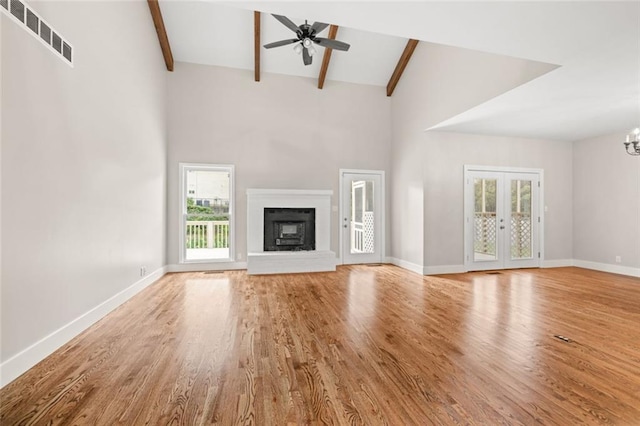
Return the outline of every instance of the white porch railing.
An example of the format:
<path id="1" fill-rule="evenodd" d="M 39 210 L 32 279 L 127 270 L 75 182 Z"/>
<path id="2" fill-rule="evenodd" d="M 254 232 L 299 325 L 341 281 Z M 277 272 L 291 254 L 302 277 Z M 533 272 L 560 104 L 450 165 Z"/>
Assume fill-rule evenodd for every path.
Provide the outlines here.
<path id="1" fill-rule="evenodd" d="M 474 252 L 494 256 L 496 255 L 496 212 L 475 212 L 474 221 L 475 219 L 474 246 Z"/>
<path id="2" fill-rule="evenodd" d="M 192 249 L 229 248 L 229 221 L 186 221 L 186 249 Z"/>
<path id="3" fill-rule="evenodd" d="M 511 229 L 510 242 L 510 254 L 513 259 L 528 258 L 532 257 L 532 218 L 530 212 L 511 212 L 510 229 Z M 495 257 L 496 253 L 497 235 L 497 228 L 496 213 L 492 212 L 482 213 L 477 211 L 474 218 L 475 222 L 474 235 L 474 252 L 478 254 L 483 254 L 490 255 Z"/>
<path id="4" fill-rule="evenodd" d="M 364 251 L 364 224 L 359 222 L 355 222 L 351 221 L 351 249 L 352 253 L 360 253 Z"/>
<path id="5" fill-rule="evenodd" d="M 374 253 L 374 221 L 373 212 L 363 212 L 363 222 L 351 221 L 351 253 Z"/>

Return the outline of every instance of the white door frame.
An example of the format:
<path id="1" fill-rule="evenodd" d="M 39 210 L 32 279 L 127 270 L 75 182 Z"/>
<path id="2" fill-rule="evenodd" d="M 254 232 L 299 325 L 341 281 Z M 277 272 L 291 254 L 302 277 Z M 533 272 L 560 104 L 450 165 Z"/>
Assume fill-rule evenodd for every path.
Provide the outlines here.
<path id="1" fill-rule="evenodd" d="M 544 261 L 544 213 L 545 209 L 544 198 L 544 170 L 535 168 L 526 168 L 487 166 L 464 165 L 464 174 L 463 178 L 464 194 L 464 205 L 463 209 L 464 213 L 464 230 L 463 234 L 464 260 L 465 270 L 469 271 L 476 268 L 470 267 L 473 263 L 473 249 L 470 243 L 473 230 L 471 220 L 468 214 L 470 198 L 468 191 L 469 186 L 467 181 L 469 172 L 485 172 L 508 173 L 520 173 L 537 174 L 539 180 L 538 203 L 538 211 L 533 213 L 537 213 L 539 222 L 538 225 L 538 240 L 539 266 L 541 267 Z"/>
<path id="2" fill-rule="evenodd" d="M 344 264 L 344 243 L 343 220 L 346 214 L 346 209 L 350 209 L 350 206 L 344 206 L 344 193 L 343 186 L 345 174 L 365 174 L 376 175 L 380 177 L 380 230 L 375 236 L 379 238 L 380 246 L 380 258 L 379 262 L 383 262 L 386 256 L 385 249 L 385 226 L 386 222 L 385 213 L 386 209 L 385 194 L 385 172 L 381 170 L 340 169 L 339 172 L 339 219 L 337 224 L 339 228 L 339 242 L 340 264 Z"/>

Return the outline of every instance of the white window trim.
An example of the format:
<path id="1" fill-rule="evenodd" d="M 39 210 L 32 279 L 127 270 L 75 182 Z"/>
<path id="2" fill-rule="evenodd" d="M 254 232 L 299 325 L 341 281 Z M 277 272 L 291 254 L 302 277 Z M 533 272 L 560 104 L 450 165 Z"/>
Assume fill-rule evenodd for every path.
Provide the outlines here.
<path id="1" fill-rule="evenodd" d="M 224 164 L 184 163 L 179 163 L 179 175 L 180 183 L 179 190 L 180 196 L 178 218 L 179 223 L 178 226 L 179 230 L 178 239 L 179 264 L 191 264 L 214 263 L 233 262 L 235 259 L 234 255 L 235 251 L 235 169 L 234 165 Z M 218 259 L 186 260 L 185 225 L 185 217 L 187 210 L 187 205 L 186 201 L 187 189 L 186 172 L 191 170 L 222 171 L 228 171 L 230 175 L 229 189 L 230 193 L 229 208 L 229 258 Z"/>

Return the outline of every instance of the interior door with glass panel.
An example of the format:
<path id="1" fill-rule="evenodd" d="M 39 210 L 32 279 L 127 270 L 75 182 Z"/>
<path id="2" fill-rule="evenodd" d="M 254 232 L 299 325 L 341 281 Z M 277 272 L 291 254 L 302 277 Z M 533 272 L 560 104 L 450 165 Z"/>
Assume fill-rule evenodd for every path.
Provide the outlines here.
<path id="1" fill-rule="evenodd" d="M 476 171 L 468 171 L 465 176 L 465 239 L 465 264 L 468 270 L 483 270 L 513 268 L 538 267 L 540 263 L 539 252 L 539 211 L 538 207 L 539 189 L 539 175 L 535 173 Z"/>
<path id="2" fill-rule="evenodd" d="M 380 263 L 382 259 L 383 223 L 382 216 L 383 202 L 382 183 L 383 179 L 381 173 L 358 173 L 342 172 L 341 176 L 342 190 L 341 188 L 342 198 L 341 202 L 342 264 L 373 263 Z"/>

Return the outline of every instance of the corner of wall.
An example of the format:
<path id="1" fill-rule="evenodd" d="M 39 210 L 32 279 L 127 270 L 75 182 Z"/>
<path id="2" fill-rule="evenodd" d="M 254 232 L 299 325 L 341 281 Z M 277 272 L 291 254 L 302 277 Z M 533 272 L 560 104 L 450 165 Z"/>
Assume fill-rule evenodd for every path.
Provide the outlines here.
<path id="1" fill-rule="evenodd" d="M 71 321 L 0 364 L 0 388 L 11 382 L 85 330 L 147 287 L 156 282 L 167 273 L 167 267 L 161 267 L 110 298 Z"/>

